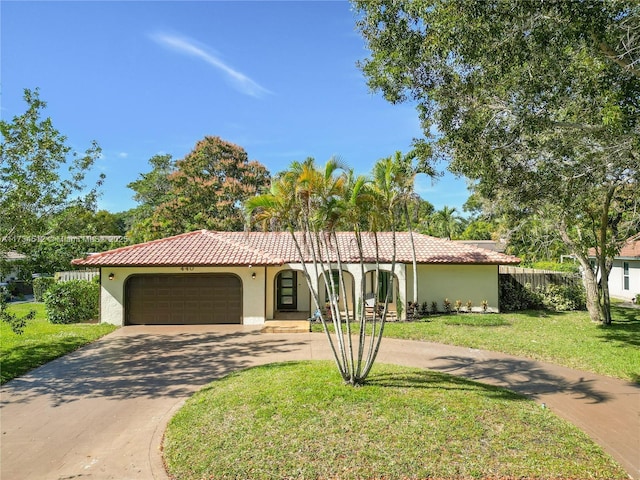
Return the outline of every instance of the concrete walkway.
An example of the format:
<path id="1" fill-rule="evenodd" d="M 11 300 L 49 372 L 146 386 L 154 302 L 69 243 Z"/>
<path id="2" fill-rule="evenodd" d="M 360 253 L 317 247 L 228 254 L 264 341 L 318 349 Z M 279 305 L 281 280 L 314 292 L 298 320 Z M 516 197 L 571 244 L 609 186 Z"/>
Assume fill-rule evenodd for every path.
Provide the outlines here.
<path id="1" fill-rule="evenodd" d="M 1 478 L 6 480 L 37 479 L 167 479 L 162 463 L 160 447 L 166 423 L 189 396 L 208 382 L 235 370 L 276 361 L 331 358 L 324 334 L 261 334 L 258 328 L 225 326 L 149 327 L 124 327 L 94 343 L 4 385 L 1 390 Z M 379 357 L 380 362 L 433 369 L 504 387 L 525 394 L 580 427 L 626 468 L 631 478 L 640 479 L 640 387 L 626 382 L 534 361 L 490 352 L 430 343 L 384 339 Z"/>

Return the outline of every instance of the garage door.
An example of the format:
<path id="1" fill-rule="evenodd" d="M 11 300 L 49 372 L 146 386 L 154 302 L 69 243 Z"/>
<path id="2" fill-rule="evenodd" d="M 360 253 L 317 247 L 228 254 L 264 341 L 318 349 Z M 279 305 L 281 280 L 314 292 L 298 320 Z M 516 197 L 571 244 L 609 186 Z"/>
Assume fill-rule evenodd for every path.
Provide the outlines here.
<path id="1" fill-rule="evenodd" d="M 128 278 L 126 286 L 126 323 L 130 325 L 138 324 L 242 324 L 242 282 L 237 276 L 228 274 L 204 274 L 176 275 L 158 274 L 156 275 L 138 275 Z"/>

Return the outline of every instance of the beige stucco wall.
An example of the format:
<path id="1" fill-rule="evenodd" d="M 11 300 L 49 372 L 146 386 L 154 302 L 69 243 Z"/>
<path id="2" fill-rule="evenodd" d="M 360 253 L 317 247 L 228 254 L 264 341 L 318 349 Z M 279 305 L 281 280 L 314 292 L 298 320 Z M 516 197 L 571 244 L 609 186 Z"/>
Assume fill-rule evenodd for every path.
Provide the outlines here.
<path id="1" fill-rule="evenodd" d="M 161 274 L 231 273 L 236 275 L 241 279 L 243 292 L 243 325 L 250 325 L 263 324 L 265 317 L 265 299 L 264 292 L 265 272 L 264 268 L 258 267 L 130 267 L 107 267 L 101 269 L 101 322 L 120 326 L 124 325 L 125 317 L 124 298 L 126 279 L 135 274 Z M 111 273 L 115 274 L 113 280 L 108 280 Z M 252 273 L 256 273 L 256 279 L 252 278 Z"/>
<path id="2" fill-rule="evenodd" d="M 464 306 L 469 299 L 473 302 L 473 311 L 481 311 L 481 304 L 483 300 L 488 301 L 489 311 L 497 312 L 499 308 L 498 301 L 498 265 L 418 265 L 418 303 L 427 302 L 430 306 L 432 301 L 437 301 L 439 310 L 443 311 L 443 300 L 448 297 L 453 307 L 456 300 L 461 300 Z M 406 276 L 408 298 L 413 299 L 413 267 L 408 264 Z"/>
<path id="3" fill-rule="evenodd" d="M 297 263 L 278 267 L 189 267 L 185 269 L 181 267 L 125 267 L 103 268 L 101 272 L 101 322 L 123 326 L 125 319 L 124 297 L 126 281 L 129 276 L 136 274 L 160 274 L 232 273 L 241 278 L 243 293 L 243 325 L 258 325 L 274 318 L 275 308 L 275 279 L 278 272 L 285 269 L 293 269 L 299 271 L 298 280 L 298 311 L 308 311 L 311 315 L 315 309 L 301 266 Z M 464 304 L 468 299 L 473 302 L 474 310 L 480 310 L 481 301 L 487 300 L 491 311 L 498 311 L 498 266 L 462 265 L 419 265 L 419 302 L 437 301 L 440 309 L 444 298 L 448 298 L 453 304 L 459 298 Z M 411 265 L 397 264 L 395 270 L 397 283 L 393 293 L 402 299 L 412 298 L 413 283 Z M 347 265 L 343 268 L 352 275 L 353 282 L 347 282 L 354 290 L 358 299 L 362 275 L 360 265 Z M 356 311 L 358 306 L 352 305 L 352 290 L 348 291 L 349 310 Z M 365 272 L 376 270 L 374 264 L 366 264 Z M 390 271 L 391 265 L 380 265 L 381 270 Z M 319 290 L 321 302 L 325 299 L 323 287 Z M 114 274 L 114 280 L 108 279 L 110 273 Z M 372 288 L 368 284 L 364 290 Z M 256 278 L 251 277 L 255 272 Z"/>

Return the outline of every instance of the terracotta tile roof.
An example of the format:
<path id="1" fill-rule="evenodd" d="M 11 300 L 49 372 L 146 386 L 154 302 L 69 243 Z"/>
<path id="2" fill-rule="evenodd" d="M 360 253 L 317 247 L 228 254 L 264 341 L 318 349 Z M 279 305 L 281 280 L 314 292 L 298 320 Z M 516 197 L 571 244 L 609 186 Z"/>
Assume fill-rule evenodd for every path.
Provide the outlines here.
<path id="1" fill-rule="evenodd" d="M 640 233 L 627 239 L 621 250 L 614 258 L 640 258 Z M 595 257 L 596 253 L 595 248 L 590 248 L 587 254 L 591 257 Z"/>
<path id="2" fill-rule="evenodd" d="M 623 247 L 617 257 L 634 258 L 640 258 L 640 234 L 637 234 L 626 241 Z"/>
<path id="3" fill-rule="evenodd" d="M 280 265 L 284 263 L 297 263 L 299 258 L 295 243 L 288 232 L 218 232 L 202 230 L 90 255 L 83 259 L 76 259 L 72 263 L 76 265 L 93 266 L 147 266 L 208 265 L 234 266 L 255 265 Z M 516 264 L 521 261 L 516 257 L 472 246 L 414 233 L 417 262 L 424 264 Z M 346 263 L 358 261 L 358 248 L 353 233 L 340 231 L 337 235 L 337 248 Z M 398 232 L 396 236 L 396 260 L 401 263 L 411 263 L 412 259 L 410 241 L 408 232 Z M 377 234 L 380 262 L 391 262 L 393 249 L 392 234 L 388 231 Z M 375 237 L 370 234 L 363 234 L 363 251 L 366 262 L 375 262 Z M 303 242 L 301 234 L 296 234 L 306 261 L 311 261 L 311 245 Z M 335 261 L 336 245 L 333 241 L 328 255 Z"/>

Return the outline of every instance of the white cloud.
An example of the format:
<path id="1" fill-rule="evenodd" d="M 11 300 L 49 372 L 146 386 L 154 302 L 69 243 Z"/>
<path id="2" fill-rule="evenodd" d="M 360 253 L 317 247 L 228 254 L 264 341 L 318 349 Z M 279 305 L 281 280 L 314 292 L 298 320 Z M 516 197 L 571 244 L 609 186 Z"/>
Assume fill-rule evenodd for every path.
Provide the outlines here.
<path id="1" fill-rule="evenodd" d="M 126 152 L 121 152 L 117 154 L 118 158 L 122 158 L 123 159 L 127 158 L 129 154 Z"/>
<path id="2" fill-rule="evenodd" d="M 154 41 L 162 46 L 172 49 L 186 55 L 195 57 L 200 59 L 224 73 L 226 77 L 237 90 L 244 94 L 256 97 L 260 97 L 266 94 L 272 93 L 247 76 L 226 64 L 215 55 L 208 50 L 207 47 L 189 39 L 175 35 L 160 33 L 150 35 Z"/>

